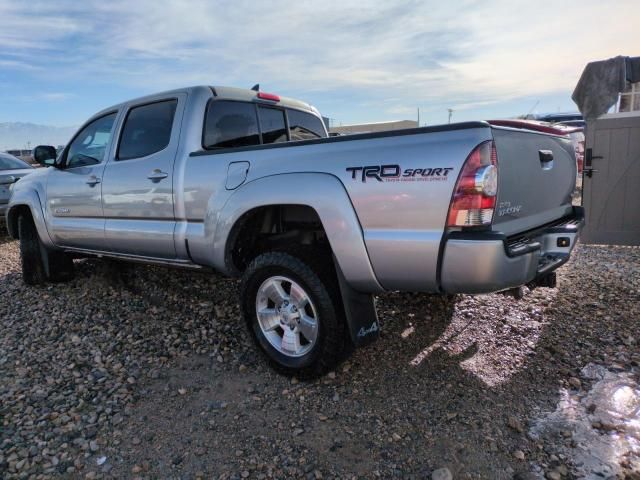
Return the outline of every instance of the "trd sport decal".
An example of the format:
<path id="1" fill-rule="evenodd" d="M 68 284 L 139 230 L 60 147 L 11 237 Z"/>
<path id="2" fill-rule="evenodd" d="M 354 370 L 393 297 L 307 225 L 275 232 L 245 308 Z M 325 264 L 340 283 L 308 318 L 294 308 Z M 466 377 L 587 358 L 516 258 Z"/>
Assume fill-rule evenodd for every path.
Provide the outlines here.
<path id="1" fill-rule="evenodd" d="M 363 183 L 370 179 L 374 179 L 380 182 L 386 181 L 389 182 L 415 181 L 447 181 L 449 172 L 454 169 L 450 167 L 444 168 L 429 168 L 405 169 L 403 172 L 399 165 L 395 164 L 358 167 L 349 167 L 345 170 L 350 173 L 353 180 L 360 178 Z"/>

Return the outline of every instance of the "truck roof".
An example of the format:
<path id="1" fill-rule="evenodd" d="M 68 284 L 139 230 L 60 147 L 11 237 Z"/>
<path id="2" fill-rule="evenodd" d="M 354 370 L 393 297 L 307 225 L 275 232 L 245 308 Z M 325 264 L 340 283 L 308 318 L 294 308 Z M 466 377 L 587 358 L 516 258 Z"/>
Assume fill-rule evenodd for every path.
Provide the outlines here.
<path id="1" fill-rule="evenodd" d="M 200 85 L 170 90 L 156 93 L 128 100 L 111 106 L 102 110 L 91 117 L 92 119 L 114 110 L 118 109 L 127 104 L 144 102 L 146 100 L 152 101 L 160 96 L 164 96 L 176 93 L 186 93 L 200 91 L 205 91 L 212 92 L 216 98 L 243 101 L 254 101 L 260 92 L 254 90 L 224 86 L 206 86 Z M 279 106 L 292 108 L 307 111 L 320 117 L 319 111 L 311 105 L 305 102 L 291 98 L 278 95 L 279 100 L 276 104 Z"/>

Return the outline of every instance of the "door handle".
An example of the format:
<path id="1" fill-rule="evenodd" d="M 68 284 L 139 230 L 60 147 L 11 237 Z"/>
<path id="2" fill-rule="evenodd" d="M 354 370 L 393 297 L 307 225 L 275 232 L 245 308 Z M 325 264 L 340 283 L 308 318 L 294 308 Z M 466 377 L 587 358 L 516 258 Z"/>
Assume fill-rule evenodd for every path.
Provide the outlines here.
<path id="1" fill-rule="evenodd" d="M 92 187 L 101 182 L 101 179 L 95 176 L 96 175 L 92 175 L 90 176 L 89 176 L 86 182 L 86 184 Z"/>
<path id="2" fill-rule="evenodd" d="M 156 183 L 163 179 L 168 177 L 168 173 L 164 172 L 163 172 L 159 169 L 154 169 L 153 171 L 147 178 L 151 180 Z"/>

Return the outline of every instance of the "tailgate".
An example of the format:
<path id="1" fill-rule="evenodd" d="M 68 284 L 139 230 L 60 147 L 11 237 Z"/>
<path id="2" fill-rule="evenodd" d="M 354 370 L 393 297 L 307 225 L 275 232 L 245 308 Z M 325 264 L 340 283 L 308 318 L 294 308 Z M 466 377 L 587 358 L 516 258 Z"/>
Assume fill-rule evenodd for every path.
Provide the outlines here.
<path id="1" fill-rule="evenodd" d="M 576 164 L 574 149 L 569 138 L 535 132 L 495 127 L 492 128 L 498 159 L 498 191 L 497 204 L 493 222 L 493 229 L 510 235 L 534 229 L 570 214 L 572 210 L 572 194 L 575 188 Z"/>

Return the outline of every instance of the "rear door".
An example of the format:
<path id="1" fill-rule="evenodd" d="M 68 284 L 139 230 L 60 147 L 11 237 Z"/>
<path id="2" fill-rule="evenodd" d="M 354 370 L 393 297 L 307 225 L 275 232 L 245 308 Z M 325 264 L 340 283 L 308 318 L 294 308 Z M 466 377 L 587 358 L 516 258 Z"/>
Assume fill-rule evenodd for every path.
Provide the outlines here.
<path id="1" fill-rule="evenodd" d="M 180 138 L 180 130 L 186 99 L 186 92 L 128 105 L 120 130 L 117 143 L 117 150 L 105 169 L 102 187 L 102 206 L 105 218 L 105 239 L 108 250 L 119 253 L 160 258 L 175 258 L 174 232 L 175 224 L 173 193 L 173 168 Z"/>
<path id="2" fill-rule="evenodd" d="M 497 204 L 493 222 L 495 229 L 509 235 L 526 231 L 542 226 L 570 214 L 572 210 L 572 195 L 575 188 L 576 174 L 575 152 L 570 138 L 535 132 L 493 127 L 493 134 L 497 152 L 498 170 L 498 193 Z"/>

